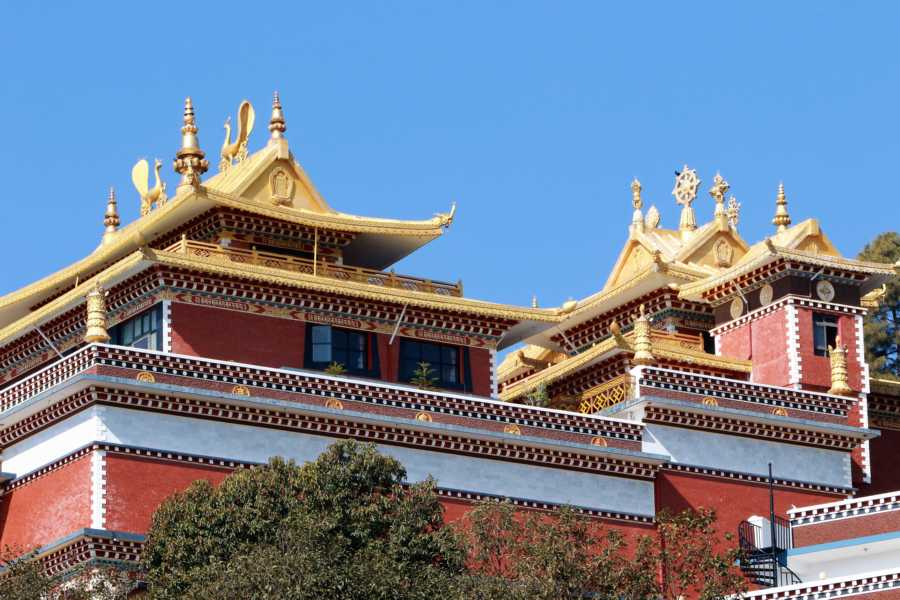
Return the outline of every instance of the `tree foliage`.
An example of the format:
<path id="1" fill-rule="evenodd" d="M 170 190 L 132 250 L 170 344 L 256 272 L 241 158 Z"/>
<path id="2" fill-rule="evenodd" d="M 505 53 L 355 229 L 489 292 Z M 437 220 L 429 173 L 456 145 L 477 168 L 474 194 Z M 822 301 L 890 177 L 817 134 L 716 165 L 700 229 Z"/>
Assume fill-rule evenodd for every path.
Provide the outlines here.
<path id="1" fill-rule="evenodd" d="M 866 352 L 866 358 L 873 376 L 891 378 L 900 380 L 900 278 L 895 277 L 885 285 L 885 294 L 877 310 L 871 310 L 866 318 L 864 329 Z M 859 258 L 866 261 L 896 263 L 900 258 L 900 235 L 896 232 L 886 232 L 879 235 L 860 252 Z"/>
<path id="2" fill-rule="evenodd" d="M 359 599 L 534 600 L 550 599 L 613 598 L 622 600 L 673 599 L 689 590 L 691 597 L 707 599 L 741 591 L 742 578 L 734 572 L 734 553 L 718 553 L 712 512 L 662 515 L 657 531 L 630 543 L 618 532 L 570 510 L 522 512 L 508 502 L 483 502 L 455 526 L 445 525 L 443 511 L 432 481 L 404 487 L 405 471 L 397 460 L 379 454 L 373 446 L 344 440 L 333 445 L 315 461 L 301 466 L 276 458 L 265 466 L 238 471 L 216 488 L 202 481 L 163 503 L 154 516 L 143 558 L 152 599 L 218 599 L 233 598 L 305 600 L 315 598 Z"/>
<path id="3" fill-rule="evenodd" d="M 380 599 L 436 598 L 463 569 L 465 556 L 456 533 L 443 525 L 443 511 L 431 481 L 407 487 L 401 486 L 407 472 L 397 460 L 379 454 L 373 446 L 344 440 L 333 445 L 315 461 L 302 466 L 275 458 L 267 466 L 238 471 L 216 488 L 201 481 L 163 503 L 154 516 L 143 558 L 152 598 L 201 598 L 310 599 L 315 598 Z"/>

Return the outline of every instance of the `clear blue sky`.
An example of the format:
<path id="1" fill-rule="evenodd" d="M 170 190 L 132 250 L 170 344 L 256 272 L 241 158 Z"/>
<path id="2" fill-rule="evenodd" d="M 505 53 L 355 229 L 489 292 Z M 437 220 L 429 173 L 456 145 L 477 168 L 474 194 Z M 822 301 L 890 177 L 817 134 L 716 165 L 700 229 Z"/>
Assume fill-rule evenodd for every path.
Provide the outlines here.
<path id="1" fill-rule="evenodd" d="M 751 243 L 770 233 L 777 183 L 784 179 L 794 222 L 815 215 L 843 253 L 854 256 L 876 233 L 897 228 L 900 220 L 896 175 L 900 161 L 900 3 L 777 2 L 480 2 L 230 2 L 4 3 L 0 9 L 0 111 L 4 123 L 0 157 L 2 220 L 0 294 L 12 291 L 88 254 L 99 242 L 107 186 L 117 187 L 124 221 L 136 219 L 139 199 L 130 182 L 130 168 L 138 157 L 162 157 L 170 190 L 177 181 L 170 164 L 178 145 L 183 97 L 194 97 L 202 145 L 214 164 L 223 137 L 222 123 L 244 97 L 256 104 L 258 121 L 250 149 L 263 146 L 271 91 L 282 92 L 292 150 L 332 206 L 347 213 L 424 219 L 458 201 L 458 218 L 446 235 L 397 266 L 401 272 L 451 280 L 463 278 L 468 296 L 526 305 L 535 292 L 544 307 L 599 290 L 628 232 L 631 177 L 642 179 L 646 201 L 661 208 L 663 226 L 674 227 L 679 216 L 671 192 L 674 170 L 687 163 L 700 172 L 704 190 L 696 205 L 699 221 L 709 220 L 714 204 L 705 191 L 720 169 L 743 207 L 740 231 Z"/>

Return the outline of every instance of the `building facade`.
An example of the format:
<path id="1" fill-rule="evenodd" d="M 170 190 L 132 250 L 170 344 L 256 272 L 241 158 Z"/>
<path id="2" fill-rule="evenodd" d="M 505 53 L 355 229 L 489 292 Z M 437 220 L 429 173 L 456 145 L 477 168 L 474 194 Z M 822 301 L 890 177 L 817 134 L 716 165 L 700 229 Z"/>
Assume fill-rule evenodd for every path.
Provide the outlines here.
<path id="1" fill-rule="evenodd" d="M 274 455 L 310 461 L 335 439 L 350 437 L 375 443 L 406 466 L 411 482 L 434 476 L 449 519 L 457 519 L 482 498 L 509 498 L 524 510 L 569 505 L 627 533 L 651 533 L 659 510 L 710 507 L 748 550 L 743 567 L 756 588 L 789 583 L 796 599 L 827 580 L 846 590 L 866 589 L 867 571 L 900 583 L 900 555 L 893 541 L 900 474 L 894 459 L 900 440 L 900 385 L 869 378 L 863 348 L 863 317 L 897 267 L 842 258 L 814 219 L 792 225 L 783 188 L 777 193 L 773 235 L 751 246 L 738 233 L 739 206 L 718 174 L 712 183 L 713 219 L 698 226 L 693 206 L 701 181 L 687 166 L 679 173 L 674 194 L 682 207 L 678 229 L 663 229 L 655 206 L 644 214 L 640 183 L 632 183 L 632 219 L 626 243 L 602 291 L 552 308 L 510 306 L 464 297 L 462 284 L 398 274 L 391 266 L 450 227 L 456 209 L 419 222 L 348 215 L 330 208 L 290 150 L 282 106 L 275 95 L 265 146 L 253 153 L 247 149 L 255 112 L 247 101 L 239 106 L 237 138 L 222 147 L 218 173 L 209 177 L 189 99 L 174 167 L 181 180 L 170 198 L 156 162 L 153 188 L 146 160 L 132 170 L 143 216 L 121 227 L 115 194 L 108 198 L 100 244 L 89 257 L 0 299 L 0 441 L 4 489 L 0 509 L 0 544 L 38 550 L 48 571 L 63 572 L 85 564 L 134 564 L 154 511 L 163 499 L 200 478 L 218 482 L 235 469 L 262 463 Z M 776 524 L 769 523 L 770 491 L 774 491 Z M 496 354 L 521 343 L 499 364 Z"/>

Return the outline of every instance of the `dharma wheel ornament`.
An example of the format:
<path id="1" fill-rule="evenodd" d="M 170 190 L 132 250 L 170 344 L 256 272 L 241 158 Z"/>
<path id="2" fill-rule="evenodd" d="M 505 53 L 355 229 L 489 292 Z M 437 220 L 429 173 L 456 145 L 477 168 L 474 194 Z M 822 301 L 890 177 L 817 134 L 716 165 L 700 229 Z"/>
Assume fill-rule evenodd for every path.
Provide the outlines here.
<path id="1" fill-rule="evenodd" d="M 106 343 L 111 339 L 107 329 L 107 314 L 105 297 L 106 293 L 99 282 L 93 288 L 87 295 L 86 300 L 87 315 L 86 322 L 87 327 L 85 335 L 83 339 L 87 343 Z"/>
<path id="2" fill-rule="evenodd" d="M 638 365 L 650 365 L 655 364 L 656 360 L 652 353 L 651 324 L 649 318 L 646 318 L 644 305 L 640 304 L 640 316 L 634 321 L 634 351 L 633 362 Z"/>
<path id="3" fill-rule="evenodd" d="M 842 346 L 840 338 L 836 339 L 836 347 L 833 348 L 829 346 L 829 351 L 831 370 L 831 387 L 828 391 L 829 394 L 843 396 L 853 396 L 853 391 L 848 384 L 847 355 L 847 350 L 846 346 Z"/>
<path id="4" fill-rule="evenodd" d="M 697 227 L 695 213 L 691 204 L 696 199 L 697 191 L 701 182 L 695 170 L 690 169 L 686 164 L 681 171 L 677 173 L 675 186 L 672 192 L 676 199 L 676 202 L 683 206 L 680 217 L 679 229 L 682 233 L 683 238 L 689 236 Z"/>

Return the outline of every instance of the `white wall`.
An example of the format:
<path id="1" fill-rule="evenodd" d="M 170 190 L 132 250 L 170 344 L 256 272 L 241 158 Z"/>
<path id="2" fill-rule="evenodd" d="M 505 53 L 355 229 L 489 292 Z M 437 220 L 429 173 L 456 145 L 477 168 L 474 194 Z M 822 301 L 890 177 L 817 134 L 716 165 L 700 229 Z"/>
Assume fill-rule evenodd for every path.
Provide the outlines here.
<path id="1" fill-rule="evenodd" d="M 784 443 L 760 439 L 653 424 L 646 424 L 643 439 L 643 452 L 671 455 L 671 462 L 766 476 L 768 472 L 768 462 L 772 463 L 775 477 L 834 486 L 851 487 L 850 455 L 846 452 Z"/>
<path id="2" fill-rule="evenodd" d="M 4 470 L 22 475 L 60 458 L 77 448 L 96 441 L 251 462 L 265 462 L 271 456 L 278 455 L 301 462 L 313 459 L 335 440 L 329 437 L 105 406 L 95 406 L 3 451 Z M 652 481 L 588 473 L 391 446 L 379 446 L 380 450 L 399 459 L 407 469 L 410 481 L 419 481 L 431 474 L 441 487 L 528 499 L 542 502 L 571 504 L 609 511 L 645 515 L 654 515 L 654 493 Z"/>

